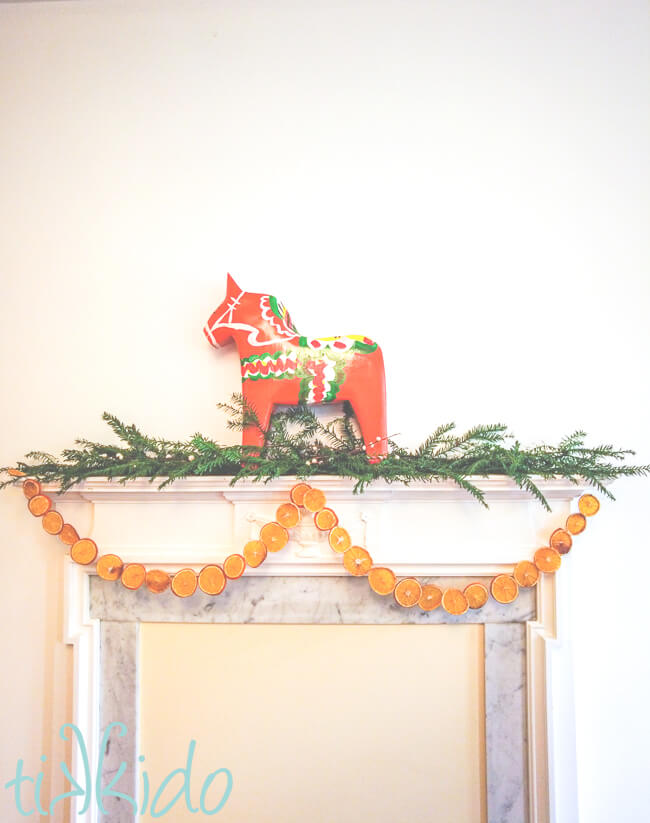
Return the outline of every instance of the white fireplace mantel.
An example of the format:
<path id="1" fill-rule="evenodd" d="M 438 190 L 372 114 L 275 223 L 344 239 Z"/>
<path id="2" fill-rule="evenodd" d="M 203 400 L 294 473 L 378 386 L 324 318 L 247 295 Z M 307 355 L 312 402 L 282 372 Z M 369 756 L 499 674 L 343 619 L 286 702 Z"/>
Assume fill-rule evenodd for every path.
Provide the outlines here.
<path id="1" fill-rule="evenodd" d="M 549 512 L 508 478 L 492 476 L 475 481 L 485 494 L 489 511 L 451 481 L 409 484 L 376 482 L 360 494 L 353 494 L 354 481 L 325 476 L 311 479 L 311 484 L 322 489 L 355 543 L 366 546 L 376 564 L 390 565 L 399 576 L 458 577 L 489 577 L 500 572 L 510 572 L 517 561 L 532 558 L 534 550 L 547 543 L 550 532 L 562 525 L 584 487 L 558 479 L 537 482 L 553 509 Z M 88 527 L 82 536 L 93 537 L 101 553 L 116 553 L 126 562 L 139 562 L 171 571 L 220 561 L 258 535 L 260 526 L 275 518 L 276 506 L 285 501 L 296 478 L 280 478 L 265 484 L 246 480 L 232 485 L 229 477 L 195 477 L 177 481 L 159 491 L 158 483 L 139 478 L 126 484 L 95 477 L 58 496 L 55 486 L 43 487 L 67 520 Z M 535 592 L 536 614 L 526 625 L 529 823 L 566 823 L 577 819 L 573 694 L 568 599 L 570 587 L 571 555 L 567 555 L 557 575 L 542 575 Z M 91 616 L 89 584 L 94 568 L 79 566 L 66 557 L 66 640 L 75 646 L 75 721 L 95 752 L 100 738 L 99 704 L 100 694 L 100 621 Z M 247 569 L 246 577 L 329 577 L 346 575 L 341 556 L 330 551 L 325 535 L 315 528 L 307 512 L 285 548 L 256 569 Z M 93 806 L 86 815 L 72 815 L 71 819 L 96 823 Z M 587 535 L 576 538 L 576 543 L 589 539 Z"/>

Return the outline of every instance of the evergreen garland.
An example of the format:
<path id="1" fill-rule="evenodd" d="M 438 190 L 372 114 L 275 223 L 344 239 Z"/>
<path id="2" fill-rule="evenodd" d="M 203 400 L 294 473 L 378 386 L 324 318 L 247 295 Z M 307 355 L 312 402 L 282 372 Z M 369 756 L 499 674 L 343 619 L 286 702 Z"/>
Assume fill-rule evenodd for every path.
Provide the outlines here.
<path id="1" fill-rule="evenodd" d="M 650 466 L 625 465 L 622 461 L 634 452 L 603 445 L 592 448 L 585 446 L 586 433 L 578 431 L 561 440 L 557 446 L 540 445 L 526 450 L 508 434 L 503 424 L 477 426 L 458 436 L 453 423 L 441 425 L 416 449 L 410 452 L 388 438 L 389 454 L 376 464 L 369 461 L 351 409 L 346 403 L 342 416 L 328 423 L 320 422 L 309 406 L 297 406 L 275 413 L 267 430 L 261 428 L 255 412 L 240 395 L 234 395 L 231 403 L 217 405 L 229 415 L 228 428 L 239 430 L 252 424 L 264 432 L 265 444 L 261 450 L 237 445 L 224 446 L 197 433 L 189 441 L 169 441 L 144 435 L 133 425 L 126 425 L 113 415 L 104 412 L 103 417 L 119 440 L 118 445 L 106 445 L 82 439 L 75 441 L 77 448 L 64 450 L 59 458 L 45 452 L 31 451 L 17 466 L 0 469 L 10 475 L 0 488 L 22 481 L 16 470 L 44 482 L 58 482 L 62 492 L 88 477 L 119 478 L 121 483 L 137 477 L 162 478 L 161 488 L 179 478 L 201 475 L 232 476 L 232 484 L 244 477 L 264 482 L 284 475 L 295 475 L 302 479 L 321 474 L 355 479 L 355 492 L 359 492 L 379 477 L 388 482 L 430 481 L 449 478 L 486 506 L 484 495 L 471 479 L 478 476 L 503 475 L 512 478 L 519 487 L 531 493 L 548 511 L 550 506 L 532 478 L 562 477 L 576 484 L 585 481 L 613 500 L 613 496 L 604 484 L 618 477 L 648 475 Z"/>

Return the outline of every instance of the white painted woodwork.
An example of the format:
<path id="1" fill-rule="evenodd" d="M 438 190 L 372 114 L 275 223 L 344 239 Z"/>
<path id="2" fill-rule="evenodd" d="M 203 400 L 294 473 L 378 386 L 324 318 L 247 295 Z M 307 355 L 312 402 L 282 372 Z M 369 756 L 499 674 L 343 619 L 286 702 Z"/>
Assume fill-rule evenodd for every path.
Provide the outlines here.
<path id="1" fill-rule="evenodd" d="M 360 495 L 353 494 L 353 482 L 321 476 L 312 482 L 322 489 L 355 541 L 368 548 L 376 562 L 390 564 L 399 575 L 413 574 L 435 576 L 469 575 L 488 576 L 509 569 L 520 559 L 531 558 L 535 549 L 546 543 L 552 530 L 562 525 L 582 487 L 560 480 L 538 481 L 553 509 L 550 514 L 506 477 L 489 477 L 477 481 L 489 504 L 489 512 L 452 482 L 414 483 L 410 485 L 375 483 Z M 99 478 L 86 481 L 55 500 L 64 517 L 67 504 L 85 501 L 92 509 L 90 536 L 97 541 L 100 553 L 115 552 L 126 560 L 173 570 L 219 561 L 257 535 L 260 525 L 274 518 L 276 506 L 285 501 L 294 480 L 285 477 L 266 484 L 244 480 L 231 487 L 229 477 L 196 477 L 176 482 L 162 490 L 145 479 L 124 484 Z M 572 669 L 568 610 L 571 558 L 569 554 L 556 578 L 542 575 L 537 591 L 537 619 L 527 624 L 530 809 L 531 823 L 562 823 L 577 819 Z M 91 752 L 96 752 L 98 740 L 99 623 L 89 617 L 88 580 L 94 569 L 76 565 L 66 557 L 66 640 L 75 646 L 74 722 L 81 728 Z M 345 574 L 340 557 L 331 552 L 324 536 L 314 529 L 307 513 L 286 548 L 246 574 L 308 576 Z M 96 823 L 94 803 L 85 815 L 72 814 L 71 820 Z M 80 764 L 73 760 L 73 775 Z M 588 541 L 588 534 L 576 539 Z"/>

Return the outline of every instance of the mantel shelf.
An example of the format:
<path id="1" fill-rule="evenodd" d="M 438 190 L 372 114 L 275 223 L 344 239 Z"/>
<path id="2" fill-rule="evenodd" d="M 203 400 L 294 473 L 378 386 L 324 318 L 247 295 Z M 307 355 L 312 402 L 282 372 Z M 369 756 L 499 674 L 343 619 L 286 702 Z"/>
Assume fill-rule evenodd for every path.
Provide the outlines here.
<path id="1" fill-rule="evenodd" d="M 297 477 L 285 476 L 266 482 L 243 479 L 233 484 L 231 476 L 196 476 L 177 480 L 161 489 L 162 477 L 151 482 L 149 478 L 136 478 L 125 483 L 104 477 L 90 478 L 74 486 L 62 495 L 58 495 L 58 484 L 46 484 L 42 487 L 48 493 L 62 500 L 151 502 L 179 502 L 214 501 L 220 498 L 230 501 L 285 501 L 290 488 L 299 481 Z M 417 481 L 407 484 L 399 482 L 389 483 L 382 479 L 376 480 L 361 493 L 354 493 L 355 481 L 337 476 L 317 475 L 306 482 L 323 489 L 329 501 L 342 500 L 396 502 L 427 501 L 432 503 L 445 502 L 477 502 L 470 494 L 451 480 Z M 533 501 L 533 495 L 521 488 L 509 477 L 500 475 L 473 478 L 473 482 L 485 495 L 486 501 Z M 563 478 L 545 479 L 540 477 L 533 480 L 549 501 L 569 501 L 583 492 L 587 487 L 586 482 L 574 484 Z"/>

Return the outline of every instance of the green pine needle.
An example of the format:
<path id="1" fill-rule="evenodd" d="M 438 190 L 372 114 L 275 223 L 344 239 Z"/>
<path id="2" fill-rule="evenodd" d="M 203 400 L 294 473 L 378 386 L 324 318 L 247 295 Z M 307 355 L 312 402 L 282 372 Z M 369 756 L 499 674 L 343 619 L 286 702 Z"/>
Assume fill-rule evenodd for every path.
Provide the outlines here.
<path id="1" fill-rule="evenodd" d="M 260 424 L 254 408 L 238 393 L 230 402 L 217 405 L 229 415 L 228 428 L 239 431 L 253 425 L 264 434 L 265 444 L 261 450 L 237 445 L 223 445 L 198 433 L 186 441 L 169 441 L 144 435 L 133 425 L 126 425 L 111 413 L 102 415 L 119 442 L 106 445 L 78 438 L 75 448 L 65 449 L 59 458 L 42 451 L 32 451 L 14 467 L 41 481 L 58 483 L 62 492 L 89 477 L 104 476 L 125 483 L 134 478 L 161 479 L 160 488 L 187 476 L 232 476 L 232 484 L 243 478 L 266 482 L 279 476 L 294 475 L 302 479 L 325 474 L 355 480 L 354 492 L 361 492 L 376 479 L 407 484 L 416 481 L 451 480 L 481 503 L 487 505 L 475 478 L 490 475 L 506 475 L 549 510 L 548 502 L 532 478 L 562 477 L 574 483 L 585 482 L 613 500 L 606 483 L 621 476 L 644 476 L 650 474 L 650 466 L 629 465 L 623 461 L 634 452 L 607 445 L 585 446 L 586 434 L 579 430 L 563 438 L 557 446 L 541 445 L 526 449 L 509 435 L 504 424 L 476 426 L 458 435 L 452 422 L 439 426 L 417 449 L 410 451 L 388 438 L 388 455 L 378 463 L 370 463 L 351 407 L 345 403 L 342 416 L 323 424 L 309 406 L 294 406 L 275 413 L 266 431 Z M 12 475 L 0 483 L 0 488 L 22 481 Z"/>

